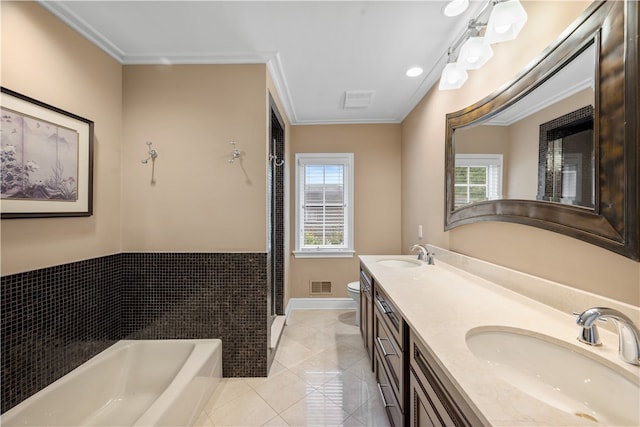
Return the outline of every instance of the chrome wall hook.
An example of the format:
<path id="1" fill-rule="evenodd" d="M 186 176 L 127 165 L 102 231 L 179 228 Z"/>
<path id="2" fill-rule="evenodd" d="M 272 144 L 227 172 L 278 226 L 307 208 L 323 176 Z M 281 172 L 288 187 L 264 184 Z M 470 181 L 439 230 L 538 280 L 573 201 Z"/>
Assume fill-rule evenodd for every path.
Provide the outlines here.
<path id="1" fill-rule="evenodd" d="M 153 163 L 158 156 L 158 152 L 155 149 L 151 148 L 152 144 L 152 142 L 147 140 L 146 144 L 148 147 L 148 157 L 140 162 L 146 165 L 150 159 Z"/>
<path id="2" fill-rule="evenodd" d="M 283 165 L 284 165 L 285 161 L 283 160 L 278 161 L 278 159 L 277 155 L 272 154 L 269 156 L 269 160 L 275 165 L 273 166 L 279 167 Z"/>
<path id="3" fill-rule="evenodd" d="M 238 144 L 234 141 L 230 141 L 230 145 L 231 143 L 234 147 L 232 154 L 232 158 L 227 161 L 230 163 L 234 163 L 236 159 L 240 158 L 241 157 L 241 153 L 237 147 L 236 144 Z"/>

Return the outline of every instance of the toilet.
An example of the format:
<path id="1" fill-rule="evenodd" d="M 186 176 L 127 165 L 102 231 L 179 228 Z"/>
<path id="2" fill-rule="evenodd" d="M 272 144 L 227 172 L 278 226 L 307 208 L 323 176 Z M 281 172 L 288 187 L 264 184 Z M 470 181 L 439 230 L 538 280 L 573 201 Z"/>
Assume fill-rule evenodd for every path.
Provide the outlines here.
<path id="1" fill-rule="evenodd" d="M 348 283 L 347 287 L 347 291 L 349 295 L 356 303 L 356 325 L 360 327 L 360 282 L 358 281 Z"/>

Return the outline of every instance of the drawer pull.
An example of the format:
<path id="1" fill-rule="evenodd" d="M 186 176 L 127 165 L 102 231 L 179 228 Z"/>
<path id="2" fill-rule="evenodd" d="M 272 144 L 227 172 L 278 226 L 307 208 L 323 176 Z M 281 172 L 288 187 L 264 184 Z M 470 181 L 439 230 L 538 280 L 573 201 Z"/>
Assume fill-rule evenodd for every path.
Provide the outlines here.
<path id="1" fill-rule="evenodd" d="M 390 340 L 386 338 L 376 337 L 376 339 L 381 350 L 383 354 L 383 357 L 393 356 L 397 356 L 397 353 L 393 352 L 387 352 L 382 342 L 383 340 L 388 341 Z"/>
<path id="2" fill-rule="evenodd" d="M 378 296 L 376 296 L 376 302 L 384 314 L 388 314 L 392 313 L 392 311 L 388 305 L 388 304 Z"/>
<path id="3" fill-rule="evenodd" d="M 381 396 L 384 407 L 385 408 L 394 407 L 395 405 L 387 403 L 385 396 L 382 390 L 382 387 L 390 387 L 387 385 L 383 385 L 379 383 L 377 385 Z"/>

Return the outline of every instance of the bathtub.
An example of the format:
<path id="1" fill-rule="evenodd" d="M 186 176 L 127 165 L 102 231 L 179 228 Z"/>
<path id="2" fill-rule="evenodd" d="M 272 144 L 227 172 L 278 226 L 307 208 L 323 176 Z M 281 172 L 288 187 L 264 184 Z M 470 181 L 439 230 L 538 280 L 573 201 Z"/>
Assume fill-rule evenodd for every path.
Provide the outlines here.
<path id="1" fill-rule="evenodd" d="M 188 426 L 194 423 L 222 376 L 222 349 L 220 340 L 198 340 L 120 341 L 2 415 L 1 426 Z"/>

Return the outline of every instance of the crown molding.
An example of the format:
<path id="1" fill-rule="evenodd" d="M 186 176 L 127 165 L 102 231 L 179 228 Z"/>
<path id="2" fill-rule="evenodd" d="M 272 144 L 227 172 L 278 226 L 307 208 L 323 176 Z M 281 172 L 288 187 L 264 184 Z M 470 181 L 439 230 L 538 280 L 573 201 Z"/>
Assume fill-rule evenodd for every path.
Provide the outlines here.
<path id="1" fill-rule="evenodd" d="M 70 9 L 63 3 L 55 1 L 36 0 L 40 5 L 82 36 L 114 59 L 122 65 L 153 65 L 204 64 L 266 64 L 277 92 L 283 105 L 284 112 L 288 118 L 291 125 L 355 124 L 397 124 L 402 122 L 418 103 L 431 87 L 438 77 L 434 75 L 434 70 L 427 76 L 407 105 L 401 117 L 362 119 L 345 119 L 305 120 L 298 117 L 287 81 L 284 69 L 278 52 L 227 52 L 223 53 L 201 52 L 158 52 L 139 55 L 128 54 L 114 44 L 106 37 Z"/>

